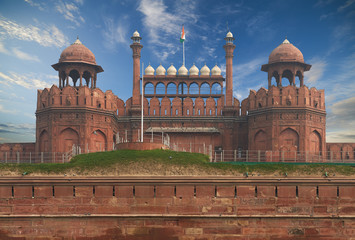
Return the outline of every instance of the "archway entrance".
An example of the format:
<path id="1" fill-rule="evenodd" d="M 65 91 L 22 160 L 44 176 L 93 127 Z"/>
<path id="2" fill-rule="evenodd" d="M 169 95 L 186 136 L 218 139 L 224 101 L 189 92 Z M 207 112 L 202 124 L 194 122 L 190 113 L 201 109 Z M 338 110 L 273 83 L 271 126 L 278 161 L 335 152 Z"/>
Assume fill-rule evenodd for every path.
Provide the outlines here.
<path id="1" fill-rule="evenodd" d="M 94 131 L 93 131 L 90 137 L 90 152 L 106 151 L 106 138 L 105 134 L 101 131 L 100 130 L 96 130 Z"/>
<path id="2" fill-rule="evenodd" d="M 76 131 L 71 128 L 67 128 L 61 132 L 59 139 L 59 151 L 62 152 L 67 152 L 72 150 L 72 147 L 74 144 L 77 145 L 79 144 L 79 135 Z"/>

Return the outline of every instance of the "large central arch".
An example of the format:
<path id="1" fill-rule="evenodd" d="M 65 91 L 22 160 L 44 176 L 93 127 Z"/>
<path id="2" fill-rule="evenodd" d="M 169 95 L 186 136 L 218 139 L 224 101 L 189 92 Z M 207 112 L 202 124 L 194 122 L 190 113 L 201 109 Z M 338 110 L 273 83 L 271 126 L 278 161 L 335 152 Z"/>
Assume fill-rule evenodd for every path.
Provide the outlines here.
<path id="1" fill-rule="evenodd" d="M 73 145 L 79 145 L 79 134 L 74 129 L 70 128 L 66 128 L 60 133 L 59 142 L 59 152 L 67 152 L 71 150 L 72 150 Z"/>

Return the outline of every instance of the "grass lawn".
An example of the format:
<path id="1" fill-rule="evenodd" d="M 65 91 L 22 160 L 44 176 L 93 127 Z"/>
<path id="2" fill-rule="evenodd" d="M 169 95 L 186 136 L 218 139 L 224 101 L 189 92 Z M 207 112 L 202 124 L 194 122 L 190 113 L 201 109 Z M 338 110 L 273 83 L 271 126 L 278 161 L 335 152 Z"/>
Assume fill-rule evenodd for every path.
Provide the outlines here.
<path id="1" fill-rule="evenodd" d="M 149 150 L 145 151 L 127 150 L 121 150 L 117 151 L 92 153 L 75 156 L 69 163 L 59 164 L 0 164 L 0 175 L 18 175 L 22 174 L 39 175 L 56 175 L 69 174 L 84 175 L 88 176 L 93 175 L 97 176 L 112 175 L 118 176 L 129 175 L 228 175 L 240 176 L 246 173 L 249 175 L 281 175 L 298 176 L 309 175 L 320 176 L 326 173 L 330 176 L 337 175 L 344 175 L 346 176 L 355 175 L 355 165 L 317 164 L 312 164 L 270 163 L 210 163 L 208 156 L 202 154 L 196 153 L 177 152 L 168 150 Z"/>

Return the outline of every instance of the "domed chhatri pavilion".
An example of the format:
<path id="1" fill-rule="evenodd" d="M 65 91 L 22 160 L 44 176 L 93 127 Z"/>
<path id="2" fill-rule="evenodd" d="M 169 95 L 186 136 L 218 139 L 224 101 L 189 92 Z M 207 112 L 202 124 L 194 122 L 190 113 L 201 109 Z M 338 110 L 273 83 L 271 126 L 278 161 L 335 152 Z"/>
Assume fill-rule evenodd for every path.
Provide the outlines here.
<path id="1" fill-rule="evenodd" d="M 268 63 L 261 66 L 261 70 L 267 73 L 268 89 L 251 90 L 249 96 L 241 102 L 233 96 L 233 54 L 235 47 L 233 34 L 229 31 L 225 38 L 226 77 L 221 76 L 221 69 L 216 65 L 210 69 L 206 64 L 200 68 L 194 64 L 190 67 L 169 65 L 167 69 L 160 64 L 155 70 L 150 64 L 145 69 L 143 78 L 144 97 L 142 102 L 141 93 L 142 78 L 140 75 L 141 37 L 137 30 L 131 38 L 133 42 L 130 46 L 133 52 L 133 95 L 125 102 L 110 91 L 103 92 L 97 86 L 97 75 L 104 70 L 96 62 L 94 54 L 77 39 L 74 43 L 63 51 L 58 62 L 52 66 L 58 72 L 59 80 L 58 86 L 54 85 L 49 89 L 38 90 L 36 137 L 36 152 L 65 152 L 78 145 L 84 151 L 113 150 L 116 143 L 141 141 L 141 108 L 144 113 L 143 138 L 145 142 L 164 141 L 168 138 L 171 149 L 206 153 L 212 156 L 224 150 L 250 151 L 259 150 L 265 154 L 281 157 L 281 152 L 293 152 L 299 154 L 303 152 L 311 153 L 315 156 L 324 156 L 327 149 L 325 140 L 326 118 L 324 91 L 304 86 L 304 72 L 310 70 L 311 65 L 305 63 L 302 52 L 286 39 L 271 52 Z"/>

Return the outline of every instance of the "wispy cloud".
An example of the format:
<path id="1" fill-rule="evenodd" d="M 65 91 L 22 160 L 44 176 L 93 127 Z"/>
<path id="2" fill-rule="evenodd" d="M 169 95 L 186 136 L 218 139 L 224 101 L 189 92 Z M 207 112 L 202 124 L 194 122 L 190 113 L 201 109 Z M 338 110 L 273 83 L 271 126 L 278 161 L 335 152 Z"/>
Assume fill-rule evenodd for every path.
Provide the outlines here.
<path id="1" fill-rule="evenodd" d="M 41 62 L 40 61 L 40 60 L 36 55 L 32 55 L 24 52 L 17 48 L 12 48 L 12 50 L 11 51 L 6 48 L 2 42 L 0 42 L 0 53 L 3 53 L 12 56 L 14 56 L 22 60 L 29 61 Z"/>
<path id="2" fill-rule="evenodd" d="M 355 128 L 354 130 L 355 122 L 355 97 L 352 97 L 336 102 L 329 107 L 328 108 L 327 124 L 327 128 L 330 133 L 327 136 L 327 141 L 333 141 L 338 142 L 340 141 L 345 142 L 350 140 L 353 142 L 355 139 Z"/>
<path id="3" fill-rule="evenodd" d="M 13 142 L 18 142 L 19 134 L 21 137 L 20 143 L 21 142 L 35 141 L 35 124 L 29 123 L 22 123 L 18 124 L 10 123 L 0 123 L 0 132 L 1 136 L 0 138 L 0 142 L 8 142 L 6 143 Z"/>
<path id="4" fill-rule="evenodd" d="M 183 23 L 189 22 L 193 23 L 197 23 L 198 16 L 195 12 L 196 2 L 189 0 L 179 0 L 174 2 L 174 7 L 168 9 L 164 2 L 159 0 L 141 0 L 137 10 L 141 12 L 144 15 L 143 20 L 144 25 L 148 31 L 148 38 L 156 56 L 163 61 L 171 54 L 175 54 L 178 50 L 178 44 L 173 44 L 172 42 L 178 42 L 180 32 Z M 187 40 L 192 37 L 194 33 L 185 25 L 185 31 Z M 161 39 L 166 39 L 165 41 L 161 41 Z"/>
<path id="5" fill-rule="evenodd" d="M 31 74 L 19 74 L 14 72 L 10 72 L 9 75 L 5 74 L 2 72 L 0 72 L 0 84 L 3 84 L 9 86 L 13 85 L 17 85 L 28 89 L 41 89 L 49 87 L 54 83 L 54 77 L 57 78 L 56 76 L 47 75 L 30 73 Z M 44 81 L 43 78 L 47 78 Z"/>
<path id="6" fill-rule="evenodd" d="M 310 71 L 304 73 L 305 77 L 305 82 L 308 84 L 313 85 L 320 79 L 321 79 L 326 69 L 327 63 L 324 59 L 321 59 L 316 57 L 316 58 L 309 59 L 312 64 Z"/>
<path id="7" fill-rule="evenodd" d="M 123 16 L 125 17 L 122 17 L 116 21 L 112 18 L 108 18 L 108 17 L 104 18 L 105 29 L 103 31 L 104 42 L 104 46 L 111 50 L 115 50 L 118 44 L 123 44 L 127 46 L 128 46 L 129 42 L 127 41 L 129 40 L 128 33 L 128 27 L 129 25 L 127 21 L 127 16 Z"/>
<path id="8" fill-rule="evenodd" d="M 36 26 L 31 25 L 25 26 L 16 23 L 16 22 L 12 21 L 0 16 L 0 35 L 11 38 L 27 41 L 32 41 L 36 42 L 42 46 L 46 47 L 53 46 L 58 47 L 62 47 L 68 45 L 68 41 L 66 36 L 54 25 L 48 26 L 44 24 L 42 29 Z"/>
<path id="9" fill-rule="evenodd" d="M 85 23 L 85 19 L 81 16 L 79 8 L 77 4 L 83 5 L 83 1 L 70 2 L 64 1 L 58 1 L 55 6 L 56 11 L 60 13 L 66 19 L 74 23 L 75 23 L 76 26 L 80 26 L 81 23 Z"/>
<path id="10" fill-rule="evenodd" d="M 348 0 L 336 10 L 339 12 L 342 12 L 349 7 L 355 3 L 355 0 Z"/>
<path id="11" fill-rule="evenodd" d="M 28 54 L 22 51 L 17 48 L 13 48 L 12 51 L 15 56 L 20 59 L 30 61 L 40 62 L 40 60 L 37 56 Z"/>
<path id="12" fill-rule="evenodd" d="M 14 114 L 18 113 L 18 111 L 14 109 L 7 109 L 2 105 L 0 103 L 0 111 L 1 113 L 10 114 Z"/>
<path id="13" fill-rule="evenodd" d="M 240 81 L 246 80 L 247 77 L 253 73 L 259 72 L 262 64 L 266 63 L 267 61 L 266 57 L 258 57 L 254 59 L 253 59 L 248 62 L 239 64 L 233 66 L 233 69 L 235 73 L 232 75 L 237 76 L 239 82 Z"/>
<path id="14" fill-rule="evenodd" d="M 33 7 L 35 7 L 42 11 L 45 11 L 46 10 L 46 6 L 44 2 L 39 2 L 31 0 L 25 0 L 25 2 L 26 2 Z"/>

